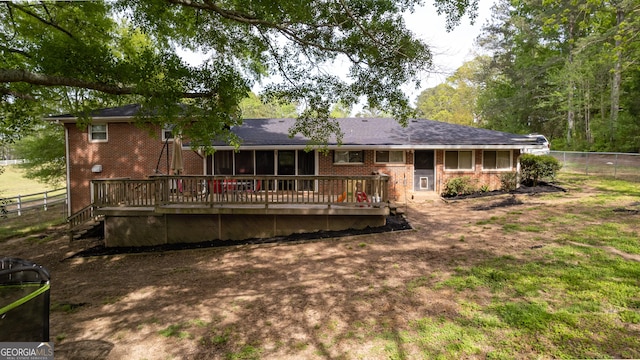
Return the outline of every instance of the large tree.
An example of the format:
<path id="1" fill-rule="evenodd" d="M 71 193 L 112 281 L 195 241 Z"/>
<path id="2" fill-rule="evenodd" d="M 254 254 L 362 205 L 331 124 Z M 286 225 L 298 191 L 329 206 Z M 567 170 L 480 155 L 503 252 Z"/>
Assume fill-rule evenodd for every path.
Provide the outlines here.
<path id="1" fill-rule="evenodd" d="M 15 145 L 15 153 L 17 157 L 25 160 L 25 163 L 18 165 L 26 170 L 25 174 L 27 178 L 34 179 L 40 182 L 48 184 L 54 187 L 60 186 L 66 177 L 65 158 L 65 143 L 64 130 L 55 124 L 51 123 L 46 123 L 37 127 L 33 133 L 17 141 Z"/>
<path id="2" fill-rule="evenodd" d="M 466 62 L 442 83 L 432 88 L 425 89 L 418 97 L 416 101 L 416 106 L 420 116 L 435 120 L 464 125 L 475 125 L 478 121 L 476 114 L 476 104 L 478 89 L 481 85 L 481 74 L 485 64 L 489 59 L 484 56 L 479 56 L 474 59 Z"/>
<path id="3" fill-rule="evenodd" d="M 541 0 L 500 0 L 494 8 L 492 20 L 485 27 L 479 43 L 492 52 L 492 59 L 478 102 L 483 120 L 493 129 L 541 132 L 555 139 L 554 147 L 579 150 L 636 151 L 640 146 L 640 137 L 635 135 L 640 131 L 640 119 L 634 99 L 640 97 L 637 85 L 640 24 L 637 16 L 630 16 L 640 11 L 640 0 L 597 1 Z"/>
<path id="4" fill-rule="evenodd" d="M 265 84 L 263 96 L 268 100 L 299 104 L 302 111 L 291 133 L 302 133 L 316 143 L 322 143 L 340 130 L 329 117 L 332 104 L 340 103 L 349 107 L 363 98 L 370 108 L 383 108 L 403 123 L 414 113 L 400 86 L 411 83 L 418 86 L 419 73 L 431 69 L 431 54 L 427 45 L 415 37 L 406 27 L 402 15 L 423 4 L 421 0 L 345 0 L 323 1 L 261 0 L 253 1 L 225 0 L 123 0 L 119 1 L 63 2 L 5 2 L 0 5 L 0 88 L 2 120 L 0 130 L 9 136 L 29 127 L 29 120 L 42 114 L 41 104 L 57 104 L 56 99 L 69 92 L 83 96 L 72 109 L 60 109 L 80 114 L 102 102 L 141 102 L 158 123 L 172 122 L 196 144 L 207 144 L 216 136 L 235 142 L 226 129 L 242 120 L 239 105 L 251 86 L 266 79 L 279 79 Z M 434 0 L 437 11 L 447 16 L 447 27 L 454 27 L 467 12 L 474 18 L 477 4 L 474 0 Z M 200 65 L 189 65 L 178 55 L 181 48 L 204 54 L 205 59 Z M 337 77 L 331 66 L 337 62 L 349 64 L 347 78 Z M 185 109 L 180 103 L 192 105 Z"/>

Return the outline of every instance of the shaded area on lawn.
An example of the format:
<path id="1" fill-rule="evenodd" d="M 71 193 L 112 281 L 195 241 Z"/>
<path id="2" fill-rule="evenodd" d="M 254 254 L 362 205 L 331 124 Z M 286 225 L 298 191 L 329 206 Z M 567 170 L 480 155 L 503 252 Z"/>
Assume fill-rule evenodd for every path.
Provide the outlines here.
<path id="1" fill-rule="evenodd" d="M 485 205 L 480 205 L 472 207 L 473 210 L 478 211 L 485 211 L 490 210 L 494 208 L 506 207 L 511 206 L 515 206 L 524 204 L 524 202 L 518 199 L 514 196 L 509 196 L 511 197 L 506 198 L 501 201 L 496 202 Z"/>
<path id="2" fill-rule="evenodd" d="M 256 238 L 241 240 L 215 240 L 192 243 L 167 244 L 155 246 L 131 247 L 107 247 L 102 244 L 83 250 L 67 258 L 68 259 L 74 258 L 135 253 L 158 252 L 178 250 L 246 245 L 273 243 L 285 243 L 311 241 L 321 239 L 332 238 L 356 235 L 362 235 L 389 232 L 407 230 L 413 229 L 412 227 L 403 215 L 388 215 L 384 226 L 376 227 L 369 227 L 362 229 L 351 229 L 336 231 L 320 231 L 309 233 L 301 233 L 269 238 Z"/>

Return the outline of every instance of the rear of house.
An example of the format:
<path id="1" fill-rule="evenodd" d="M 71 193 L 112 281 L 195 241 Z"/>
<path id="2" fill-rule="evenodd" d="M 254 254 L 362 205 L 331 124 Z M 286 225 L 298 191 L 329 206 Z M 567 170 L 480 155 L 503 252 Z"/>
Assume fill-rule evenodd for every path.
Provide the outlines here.
<path id="1" fill-rule="evenodd" d="M 265 175 L 288 176 L 323 175 L 344 176 L 382 174 L 389 176 L 389 201 L 402 201 L 419 192 L 441 193 L 448 179 L 465 176 L 476 179 L 477 185 L 492 190 L 500 187 L 500 175 L 518 170 L 518 158 L 524 151 L 541 146 L 526 136 L 421 119 L 410 120 L 407 127 L 402 127 L 394 119 L 378 118 L 346 118 L 338 120 L 344 135 L 341 146 L 331 141 L 324 150 L 306 150 L 308 140 L 300 136 L 288 137 L 288 131 L 296 119 L 247 119 L 241 126 L 231 129 L 243 140 L 238 150 L 226 144 L 213 142 L 216 152 L 211 155 L 204 154 L 198 149 L 191 149 L 187 138 L 182 147 L 184 166 L 183 175 Z M 67 175 L 70 213 L 75 213 L 92 203 L 91 181 L 99 179 L 142 179 L 161 174 L 172 174 L 170 159 L 175 149 L 172 145 L 173 135 L 169 127 L 141 127 L 135 124 L 134 116 L 141 109 L 136 105 L 98 110 L 92 114 L 92 124 L 78 127 L 78 118 L 72 115 L 53 116 L 47 119 L 62 123 L 65 127 L 67 151 Z M 305 186 L 303 181 L 294 186 Z"/>

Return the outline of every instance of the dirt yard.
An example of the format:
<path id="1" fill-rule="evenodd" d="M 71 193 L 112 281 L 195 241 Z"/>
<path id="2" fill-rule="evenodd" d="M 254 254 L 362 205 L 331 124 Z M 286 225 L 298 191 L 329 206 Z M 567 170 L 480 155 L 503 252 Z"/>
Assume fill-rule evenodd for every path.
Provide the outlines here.
<path id="1" fill-rule="evenodd" d="M 446 202 L 440 199 L 415 199 L 401 206 L 413 230 L 317 240 L 134 254 L 68 258 L 80 251 L 95 246 L 97 242 L 85 240 L 70 243 L 66 238 L 53 234 L 27 239 L 12 240 L 1 245 L 3 254 L 31 260 L 45 266 L 52 274 L 51 305 L 51 339 L 55 344 L 56 359 L 231 359 L 253 358 L 276 359 L 354 359 L 389 358 L 374 338 L 360 339 L 352 333 L 354 326 L 365 327 L 386 324 L 388 329 L 402 330 L 411 320 L 430 315 L 447 317 L 460 311 L 451 290 L 444 288 L 436 290 L 429 287 L 408 297 L 406 287 L 417 279 L 430 285 L 447 278 L 457 266 L 468 266 L 492 257 L 508 255 L 518 258 L 530 249 L 551 244 L 554 240 L 550 233 L 519 232 L 505 233 L 496 225 L 479 225 L 485 220 L 519 210 L 534 208 L 538 211 L 569 212 L 579 198 L 590 195 L 597 190 L 583 189 L 576 193 L 568 192 L 550 196 L 532 194 L 506 195 Z"/>

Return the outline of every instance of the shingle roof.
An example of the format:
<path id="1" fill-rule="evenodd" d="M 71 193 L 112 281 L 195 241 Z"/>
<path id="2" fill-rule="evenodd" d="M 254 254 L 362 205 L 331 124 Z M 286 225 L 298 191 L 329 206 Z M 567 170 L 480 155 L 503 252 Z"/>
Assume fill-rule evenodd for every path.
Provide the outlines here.
<path id="1" fill-rule="evenodd" d="M 524 145 L 530 146 L 535 145 L 535 140 L 525 136 L 455 124 L 423 119 L 416 119 L 410 120 L 407 127 L 402 127 L 395 119 L 385 118 L 343 118 L 337 120 L 344 134 L 342 145 L 346 147 L 368 147 L 375 148 L 379 147 L 416 148 L 458 147 L 465 148 L 488 146 L 518 148 Z M 292 138 L 288 137 L 289 131 L 296 119 L 246 119 L 242 125 L 231 129 L 243 140 L 242 147 L 304 147 L 309 142 L 299 134 Z M 107 118 L 121 119 L 134 117 L 141 109 L 139 103 L 125 106 L 96 110 L 89 115 L 95 118 Z M 62 119 L 71 120 L 77 116 L 70 114 L 50 116 L 49 120 Z M 332 146 L 337 145 L 335 139 L 327 145 Z M 227 145 L 222 143 L 213 143 L 217 147 Z"/>
<path id="2" fill-rule="evenodd" d="M 101 118 L 130 117 L 134 117 L 141 109 L 141 104 L 131 104 L 123 106 L 107 108 L 96 110 L 88 114 L 90 117 Z M 63 114 L 61 115 L 57 115 L 49 116 L 48 119 L 69 119 L 76 118 L 78 114 Z"/>
<path id="3" fill-rule="evenodd" d="M 343 146 L 353 146 L 372 147 L 389 146 L 413 148 L 423 146 L 432 147 L 436 146 L 449 147 L 458 145 L 466 147 L 471 146 L 485 146 L 490 145 L 517 146 L 533 144 L 532 140 L 526 136 L 424 119 L 418 119 L 410 120 L 407 127 L 402 127 L 395 119 L 383 118 L 343 118 L 337 120 L 344 134 L 343 141 Z M 288 138 L 288 130 L 294 123 L 296 119 L 246 119 L 241 127 L 233 127 L 232 131 L 243 140 L 243 146 L 305 146 L 308 140 L 299 135 L 293 138 Z M 328 145 L 337 145 L 335 140 Z"/>
<path id="4" fill-rule="evenodd" d="M 88 113 L 88 116 L 94 118 L 132 118 L 139 114 L 142 109 L 142 105 L 138 104 L 131 104 L 122 106 L 100 109 Z M 62 115 L 54 115 L 46 118 L 52 120 L 57 119 L 73 119 L 79 116 L 76 114 L 64 114 Z M 183 104 L 178 104 L 183 110 L 188 106 Z M 156 114 L 156 110 L 150 110 L 149 112 L 151 115 Z"/>

